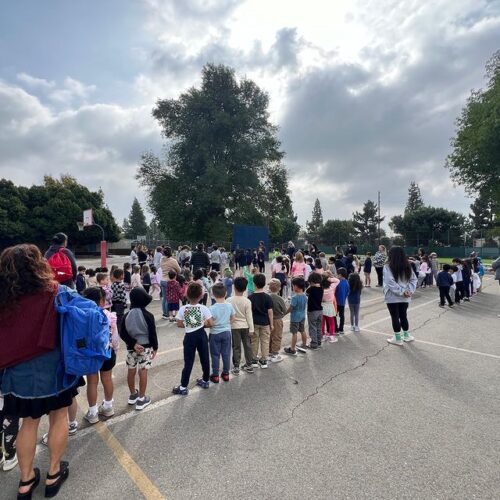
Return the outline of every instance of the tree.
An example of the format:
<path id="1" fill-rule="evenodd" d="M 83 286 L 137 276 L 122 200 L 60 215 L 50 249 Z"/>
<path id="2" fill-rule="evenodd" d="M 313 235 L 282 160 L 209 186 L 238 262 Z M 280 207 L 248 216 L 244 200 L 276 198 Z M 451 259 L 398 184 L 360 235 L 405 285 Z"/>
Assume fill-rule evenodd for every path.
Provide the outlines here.
<path id="1" fill-rule="evenodd" d="M 405 212 L 404 216 L 399 215 L 392 217 L 389 225 L 394 232 L 402 236 L 407 246 L 416 246 L 433 244 L 448 245 L 462 245 L 464 235 L 468 230 L 465 217 L 462 214 L 439 207 L 425 206 L 410 212 Z"/>
<path id="2" fill-rule="evenodd" d="M 498 205 L 500 201 L 500 122 L 499 118 L 500 114 L 500 51 L 497 51 L 488 62 L 486 68 L 487 86 L 485 90 L 472 91 L 466 105 L 456 123 L 457 128 L 455 137 L 450 141 L 453 150 L 447 158 L 446 165 L 449 169 L 456 183 L 464 186 L 469 193 L 481 193 L 495 200 Z"/>
<path id="3" fill-rule="evenodd" d="M 486 194 L 486 195 L 481 191 L 474 202 L 470 205 L 471 211 L 470 216 L 474 229 L 480 232 L 483 231 L 485 232 L 494 228 L 496 216 L 496 205 L 494 200 Z"/>
<path id="4" fill-rule="evenodd" d="M 374 202 L 369 200 L 364 204 L 362 212 L 353 212 L 353 223 L 356 234 L 360 241 L 369 244 L 374 244 L 378 238 L 378 226 L 386 217 L 378 217 L 378 205 Z"/>
<path id="5" fill-rule="evenodd" d="M 407 204 L 405 208 L 405 213 L 411 211 L 416 210 L 424 206 L 424 205 L 420 189 L 418 185 L 415 181 L 411 181 L 410 186 L 408 190 L 408 199 Z"/>
<path id="6" fill-rule="evenodd" d="M 129 216 L 127 220 L 127 228 L 124 228 L 125 233 L 125 237 L 129 239 L 135 239 L 139 236 L 145 236 L 147 233 L 148 227 L 143 209 L 137 199 L 138 198 L 134 198 Z"/>
<path id="7" fill-rule="evenodd" d="M 206 240 L 229 241 L 232 224 L 237 223 L 269 226 L 272 240 L 280 237 L 284 227 L 292 228 L 295 220 L 289 193 L 287 172 L 282 163 L 284 156 L 277 134 L 277 128 L 269 120 L 269 97 L 252 81 L 245 78 L 238 81 L 232 69 L 222 65 L 207 64 L 202 71 L 201 88 L 191 88 L 180 95 L 178 99 L 158 100 L 152 115 L 158 120 L 164 136 L 169 142 L 166 158 L 162 161 L 152 153 L 143 154 L 137 177 L 143 186 L 148 187 L 150 208 L 160 227 L 170 238 L 182 240 Z"/>
<path id="8" fill-rule="evenodd" d="M 319 199 L 316 198 L 313 209 L 312 213 L 312 217 L 310 222 L 306 222 L 306 226 L 308 234 L 308 239 L 314 240 L 318 238 L 321 229 L 323 225 L 323 218 L 322 211 Z"/>
<path id="9" fill-rule="evenodd" d="M 356 233 L 354 228 L 354 224 L 352 220 L 339 220 L 336 219 L 332 220 L 327 220 L 321 227 L 319 231 L 319 241 L 324 244 L 330 246 L 344 245 L 345 243 L 355 239 L 356 237 Z"/>
<path id="10" fill-rule="evenodd" d="M 101 240 L 102 234 L 99 228 L 91 227 L 79 232 L 76 222 L 82 220 L 83 210 L 91 208 L 95 222 L 102 226 L 108 241 L 119 241 L 120 231 L 111 212 L 105 205 L 102 191 L 92 192 L 86 187 L 78 183 L 75 178 L 64 174 L 59 180 L 49 176 L 45 176 L 43 185 L 36 185 L 29 187 L 17 187 L 11 182 L 4 179 L 0 181 L 0 245 L 4 246 L 26 242 L 34 243 L 44 247 L 56 232 L 63 232 L 67 234 L 71 245 L 95 243 Z"/>

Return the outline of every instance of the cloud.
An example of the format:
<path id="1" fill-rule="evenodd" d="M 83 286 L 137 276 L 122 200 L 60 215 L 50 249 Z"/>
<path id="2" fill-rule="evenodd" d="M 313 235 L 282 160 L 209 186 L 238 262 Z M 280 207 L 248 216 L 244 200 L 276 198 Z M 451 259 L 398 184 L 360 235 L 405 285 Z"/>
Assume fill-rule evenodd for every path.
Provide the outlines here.
<path id="1" fill-rule="evenodd" d="M 128 108 L 106 104 L 86 104 L 68 110 L 58 111 L 43 103 L 37 97 L 18 87 L 0 81 L 0 149 L 2 153 L 0 160 L 0 177 L 5 177 L 23 185 L 39 184 L 46 174 L 57 176 L 68 173 L 92 189 L 102 188 L 107 202 L 119 220 L 128 213 L 134 196 L 145 198 L 134 178 L 141 153 L 148 149 L 158 150 L 161 146 L 159 129 L 151 116 L 150 106 Z"/>
<path id="2" fill-rule="evenodd" d="M 62 86 L 53 91 L 49 94 L 49 98 L 54 101 L 64 104 L 71 104 L 75 100 L 84 100 L 88 98 L 92 92 L 96 90 L 96 85 L 87 85 L 77 80 L 70 77 L 66 77 Z"/>
<path id="3" fill-rule="evenodd" d="M 51 81 L 41 78 L 34 77 L 26 73 L 22 72 L 16 75 L 17 79 L 30 87 L 40 87 L 44 89 L 50 89 L 55 86 L 55 82 Z"/>

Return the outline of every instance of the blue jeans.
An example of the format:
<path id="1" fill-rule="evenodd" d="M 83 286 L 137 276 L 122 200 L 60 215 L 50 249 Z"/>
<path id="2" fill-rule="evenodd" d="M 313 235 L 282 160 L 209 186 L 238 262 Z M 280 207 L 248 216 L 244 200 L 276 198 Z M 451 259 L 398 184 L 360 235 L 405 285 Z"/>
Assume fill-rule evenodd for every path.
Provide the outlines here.
<path id="1" fill-rule="evenodd" d="M 161 292 L 162 296 L 161 298 L 162 312 L 163 315 L 168 315 L 167 291 L 167 281 L 162 280 L 160 283 Z"/>
<path id="2" fill-rule="evenodd" d="M 209 339 L 210 351 L 212 363 L 212 375 L 219 375 L 219 368 L 220 358 L 222 355 L 223 365 L 223 373 L 229 373 L 230 369 L 231 343 L 231 331 L 227 331 L 216 334 L 210 334 Z"/>

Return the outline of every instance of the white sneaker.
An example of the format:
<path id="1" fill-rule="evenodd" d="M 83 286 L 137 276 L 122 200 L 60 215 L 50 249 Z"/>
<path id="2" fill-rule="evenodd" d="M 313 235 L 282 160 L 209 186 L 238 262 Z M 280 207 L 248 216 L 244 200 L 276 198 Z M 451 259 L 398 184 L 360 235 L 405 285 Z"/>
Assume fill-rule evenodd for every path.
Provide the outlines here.
<path id="1" fill-rule="evenodd" d="M 355 327 L 353 326 L 351 326 L 350 329 L 351 331 L 355 331 Z"/>
<path id="2" fill-rule="evenodd" d="M 18 463 L 18 461 L 17 454 L 13 454 L 15 455 L 10 459 L 5 459 L 3 465 L 3 469 L 4 471 L 8 471 L 14 468 Z"/>
<path id="3" fill-rule="evenodd" d="M 330 336 L 329 339 L 329 343 L 334 343 L 338 342 L 338 340 L 337 336 Z"/>
<path id="4" fill-rule="evenodd" d="M 415 340 L 415 338 L 411 335 L 410 334 L 407 336 L 403 336 L 403 341 L 406 342 L 410 342 Z"/>
<path id="5" fill-rule="evenodd" d="M 281 355 L 277 354 L 272 356 L 271 357 L 270 361 L 273 363 L 277 363 L 283 361 L 283 357 Z"/>
<path id="6" fill-rule="evenodd" d="M 360 330 L 359 326 L 355 326 L 354 329 L 355 332 L 360 332 Z"/>
<path id="7" fill-rule="evenodd" d="M 396 336 L 390 337 L 392 338 L 387 339 L 387 342 L 391 344 L 401 346 L 403 345 L 403 341 L 402 340 L 398 340 L 397 341 Z"/>
<path id="8" fill-rule="evenodd" d="M 84 419 L 88 421 L 91 424 L 96 424 L 98 421 L 99 423 L 99 418 L 98 413 L 96 413 L 94 414 L 89 411 L 86 411 L 88 412 L 84 415 Z"/>
<path id="9" fill-rule="evenodd" d="M 114 415 L 115 413 L 113 407 L 109 408 L 105 408 L 104 403 L 101 403 L 101 404 L 98 409 L 98 414 L 108 418 Z"/>

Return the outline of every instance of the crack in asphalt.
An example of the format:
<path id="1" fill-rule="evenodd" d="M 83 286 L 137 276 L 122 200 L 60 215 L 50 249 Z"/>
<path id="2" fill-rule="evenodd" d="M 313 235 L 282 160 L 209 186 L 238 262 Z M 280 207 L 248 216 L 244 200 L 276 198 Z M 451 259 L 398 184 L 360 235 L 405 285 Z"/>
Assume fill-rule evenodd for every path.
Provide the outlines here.
<path id="1" fill-rule="evenodd" d="M 258 432 L 266 432 L 287 423 L 293 419 L 297 410 L 315 396 L 319 394 L 320 390 L 335 379 L 345 374 L 359 369 L 365 366 L 371 358 L 378 356 L 381 352 L 388 348 L 391 344 L 387 344 L 382 347 L 372 354 L 366 355 L 361 363 L 353 367 L 347 369 L 335 374 L 316 387 L 313 392 L 304 397 L 298 404 L 293 407 L 289 416 L 285 419 L 271 426 Z M 299 384 L 297 380 L 293 379 L 295 384 Z"/>
<path id="2" fill-rule="evenodd" d="M 414 328 L 410 328 L 410 332 L 413 333 L 421 329 L 425 326 L 432 321 L 438 320 L 445 314 L 449 312 L 449 309 L 444 309 L 436 316 L 431 317 L 427 319 L 420 325 Z"/>

